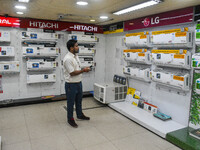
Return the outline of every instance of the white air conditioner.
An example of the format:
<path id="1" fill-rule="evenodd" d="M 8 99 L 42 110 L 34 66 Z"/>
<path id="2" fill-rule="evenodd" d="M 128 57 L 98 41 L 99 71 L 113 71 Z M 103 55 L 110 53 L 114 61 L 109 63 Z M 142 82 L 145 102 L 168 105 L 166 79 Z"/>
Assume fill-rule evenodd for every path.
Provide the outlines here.
<path id="1" fill-rule="evenodd" d="M 123 85 L 116 83 L 94 83 L 94 98 L 100 102 L 106 104 L 115 102 L 124 101 L 126 97 L 127 91 L 127 85 Z"/>
<path id="2" fill-rule="evenodd" d="M 14 47 L 8 46 L 0 46 L 0 57 L 14 57 L 15 55 Z"/>
<path id="3" fill-rule="evenodd" d="M 79 46 L 79 54 L 78 52 L 79 55 L 84 54 L 94 54 L 96 50 L 93 48 L 88 48 L 83 46 Z"/>
<path id="4" fill-rule="evenodd" d="M 48 40 L 52 41 L 53 40 L 57 40 L 58 38 L 58 34 L 56 33 L 51 33 L 37 32 L 31 32 L 23 31 L 22 34 L 22 39 L 29 40 Z"/>
<path id="5" fill-rule="evenodd" d="M 127 47 L 147 47 L 147 46 L 149 39 L 149 35 L 132 35 L 131 37 L 131 34 L 127 34 L 125 38 L 125 43 Z"/>
<path id="6" fill-rule="evenodd" d="M 51 70 L 56 68 L 56 62 L 54 61 L 49 61 L 42 59 L 29 59 L 27 62 L 27 70 L 37 70 L 35 71 L 40 70 Z"/>
<path id="7" fill-rule="evenodd" d="M 150 82 L 150 68 L 138 68 L 128 67 L 124 67 L 123 69 L 123 73 L 127 75 L 132 78 L 142 80 L 148 82 Z"/>
<path id="8" fill-rule="evenodd" d="M 174 50 L 152 50 L 152 55 L 151 53 L 152 58 L 152 62 L 158 65 L 162 65 L 167 66 L 175 67 L 190 68 L 191 53 L 189 52 L 181 54 L 178 53 L 178 54 L 172 52 L 171 54 L 170 51 L 172 51 Z M 169 51 L 169 52 L 170 53 L 166 53 L 165 51 Z"/>
<path id="9" fill-rule="evenodd" d="M 42 56 L 46 57 L 44 56 L 49 57 L 49 56 L 53 57 L 57 56 L 59 52 L 59 48 L 55 47 L 23 47 L 23 55 L 26 56 L 38 57 Z"/>
<path id="10" fill-rule="evenodd" d="M 20 72 L 20 68 L 19 61 L 2 61 L 4 62 L 0 62 L 0 72 L 3 73 L 9 73 L 16 72 Z"/>
<path id="11" fill-rule="evenodd" d="M 171 86 L 179 88 L 183 90 L 189 90 L 189 74 L 180 74 L 168 72 L 161 70 L 153 70 L 155 71 L 151 71 L 152 79 L 154 81 L 168 85 L 172 85 Z"/>
<path id="12" fill-rule="evenodd" d="M 10 36 L 10 32 L 8 31 L 0 31 L 0 42 L 10 42 L 11 41 Z"/>
<path id="13" fill-rule="evenodd" d="M 54 74 L 38 74 L 36 75 L 27 75 L 27 82 L 28 84 L 37 83 L 47 83 L 56 82 L 56 75 Z"/>
<path id="14" fill-rule="evenodd" d="M 178 46 L 187 47 L 191 47 L 192 45 L 192 33 L 190 32 L 176 32 L 172 33 L 166 33 L 151 35 L 151 43 L 154 45 L 160 45 L 162 46 L 167 45 Z"/>
<path id="15" fill-rule="evenodd" d="M 134 52 L 134 49 L 133 51 L 129 50 L 125 51 L 127 50 L 124 50 L 124 59 L 127 61 L 138 63 L 148 63 L 146 64 L 150 63 L 150 54 L 149 50 L 148 53 L 145 49 L 144 52 Z"/>
<path id="16" fill-rule="evenodd" d="M 81 62 L 80 66 L 81 68 L 90 67 L 90 66 L 94 67 L 94 60 L 92 56 L 79 56 L 80 64 Z"/>
<path id="17" fill-rule="evenodd" d="M 97 37 L 93 35 L 89 35 L 75 34 L 69 34 L 69 39 L 73 39 L 78 41 L 78 43 L 83 43 L 81 42 L 85 43 L 89 42 L 88 43 L 98 42 L 98 38 Z"/>

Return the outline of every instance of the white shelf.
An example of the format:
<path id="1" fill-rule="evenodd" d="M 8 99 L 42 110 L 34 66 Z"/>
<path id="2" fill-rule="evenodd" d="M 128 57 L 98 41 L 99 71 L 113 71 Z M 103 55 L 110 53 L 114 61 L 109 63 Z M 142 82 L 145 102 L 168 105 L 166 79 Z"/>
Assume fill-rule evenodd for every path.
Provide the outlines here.
<path id="1" fill-rule="evenodd" d="M 175 131 L 187 127 L 172 120 L 164 121 L 154 117 L 153 114 L 146 111 L 131 104 L 126 102 L 118 102 L 116 103 L 110 103 L 109 106 L 132 120 L 136 122 L 155 133 L 164 138 L 166 137 L 167 133 Z"/>

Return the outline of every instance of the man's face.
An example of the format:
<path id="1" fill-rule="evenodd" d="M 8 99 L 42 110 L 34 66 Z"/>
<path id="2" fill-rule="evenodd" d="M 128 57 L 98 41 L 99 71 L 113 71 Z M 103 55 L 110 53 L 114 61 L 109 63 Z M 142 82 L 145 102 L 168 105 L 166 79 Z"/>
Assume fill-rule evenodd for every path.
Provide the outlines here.
<path id="1" fill-rule="evenodd" d="M 79 50 L 78 43 L 75 43 L 74 48 L 74 53 L 79 53 Z"/>

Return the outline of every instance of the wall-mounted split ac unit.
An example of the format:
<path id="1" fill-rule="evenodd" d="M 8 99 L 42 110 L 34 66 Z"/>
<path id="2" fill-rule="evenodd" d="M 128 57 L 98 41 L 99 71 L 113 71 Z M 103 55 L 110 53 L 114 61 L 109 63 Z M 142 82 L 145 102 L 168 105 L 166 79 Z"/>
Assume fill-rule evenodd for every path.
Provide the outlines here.
<path id="1" fill-rule="evenodd" d="M 83 43 L 81 42 L 85 43 L 89 42 L 88 43 L 98 42 L 98 38 L 97 37 L 93 35 L 89 35 L 75 34 L 69 34 L 69 39 L 73 39 L 78 41 L 78 43 Z"/>
<path id="2" fill-rule="evenodd" d="M 94 83 L 94 98 L 100 102 L 106 104 L 114 102 L 124 101 L 126 97 L 127 91 L 127 85 L 123 85 L 116 83 Z"/>
<path id="3" fill-rule="evenodd" d="M 196 53 L 192 55 L 192 67 L 198 69 L 200 69 L 200 53 Z"/>
<path id="4" fill-rule="evenodd" d="M 186 50 L 152 50 L 151 57 L 152 55 L 152 62 L 153 62 L 158 65 L 162 65 L 167 66 L 175 67 L 190 68 L 191 53 Z"/>
<path id="5" fill-rule="evenodd" d="M 0 46 L 0 57 L 14 57 L 15 55 L 14 47 L 8 46 Z"/>
<path id="6" fill-rule="evenodd" d="M 58 38 L 58 34 L 56 33 L 51 33 L 37 32 L 33 32 L 23 31 L 22 34 L 22 39 L 29 40 L 57 40 Z"/>
<path id="7" fill-rule="evenodd" d="M 132 78 L 137 79 L 148 82 L 150 82 L 150 68 L 135 68 L 129 67 L 125 67 L 123 68 L 123 72 L 126 76 L 127 75 Z"/>
<path id="8" fill-rule="evenodd" d="M 41 70 L 51 70 L 56 68 L 56 62 L 54 61 L 50 61 L 42 59 L 29 59 L 27 62 L 27 70 L 36 70 L 34 71 Z"/>
<path id="9" fill-rule="evenodd" d="M 189 90 L 189 82 L 190 82 L 189 78 L 189 74 L 181 74 L 168 72 L 158 69 L 156 70 L 151 71 L 152 80 L 157 82 L 162 83 L 166 85 L 170 85 L 174 87 L 177 87 L 183 90 Z"/>
<path id="10" fill-rule="evenodd" d="M 159 45 L 163 47 L 165 45 L 171 46 L 192 47 L 192 33 L 190 32 L 180 32 L 164 33 L 160 33 L 158 34 L 157 32 L 159 31 L 155 31 L 155 33 L 153 32 L 152 31 L 151 39 L 151 43 L 154 45 L 160 46 Z"/>
<path id="11" fill-rule="evenodd" d="M 144 63 L 149 64 L 151 62 L 150 59 L 150 52 L 146 50 L 148 49 L 131 49 L 129 50 L 124 50 L 124 59 L 127 61 L 139 63 Z"/>
<path id="12" fill-rule="evenodd" d="M 42 56 L 46 57 L 45 56 L 47 57 L 49 56 L 53 57 L 57 56 L 59 52 L 59 48 L 55 47 L 23 47 L 23 55 L 26 56 L 34 56 L 32 57 L 36 56 L 36 57 Z"/>
<path id="13" fill-rule="evenodd" d="M 79 54 L 78 52 L 79 55 L 84 54 L 88 54 L 86 55 L 93 54 L 94 54 L 96 50 L 97 49 L 92 48 L 88 48 L 83 46 L 79 46 Z"/>
<path id="14" fill-rule="evenodd" d="M 125 41 L 126 46 L 129 47 L 147 47 L 147 45 L 149 41 L 149 35 L 147 35 L 143 33 L 129 33 L 131 34 L 126 34 Z"/>
<path id="15" fill-rule="evenodd" d="M 10 42 L 11 40 L 10 36 L 10 32 L 8 31 L 0 31 L 0 42 Z"/>
<path id="16" fill-rule="evenodd" d="M 16 72 L 20 72 L 20 68 L 19 61 L 1 61 L 0 64 L 0 72 L 3 73 L 9 73 Z"/>
<path id="17" fill-rule="evenodd" d="M 94 58 L 91 56 L 79 56 L 80 64 L 81 62 L 80 66 L 81 68 L 90 67 L 90 66 L 94 67 Z"/>
<path id="18" fill-rule="evenodd" d="M 36 75 L 27 75 L 27 82 L 28 84 L 37 83 L 47 83 L 56 82 L 56 75 L 54 74 L 38 74 Z"/>

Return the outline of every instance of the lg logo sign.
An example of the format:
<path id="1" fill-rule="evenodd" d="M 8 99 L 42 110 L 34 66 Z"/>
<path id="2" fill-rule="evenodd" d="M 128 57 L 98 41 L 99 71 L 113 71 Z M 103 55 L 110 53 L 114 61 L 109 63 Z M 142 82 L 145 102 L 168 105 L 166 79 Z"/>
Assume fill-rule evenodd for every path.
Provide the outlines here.
<path id="1" fill-rule="evenodd" d="M 151 24 L 151 25 L 155 24 L 159 24 L 159 17 L 157 17 L 153 18 L 149 19 L 151 18 L 145 18 L 143 22 L 144 26 L 147 27 Z"/>

